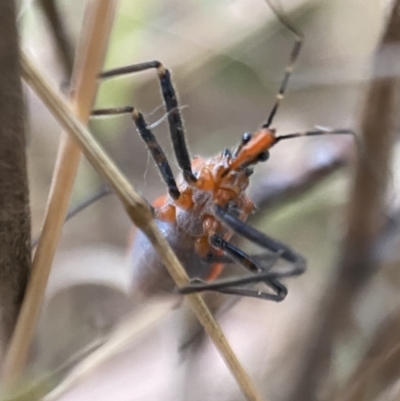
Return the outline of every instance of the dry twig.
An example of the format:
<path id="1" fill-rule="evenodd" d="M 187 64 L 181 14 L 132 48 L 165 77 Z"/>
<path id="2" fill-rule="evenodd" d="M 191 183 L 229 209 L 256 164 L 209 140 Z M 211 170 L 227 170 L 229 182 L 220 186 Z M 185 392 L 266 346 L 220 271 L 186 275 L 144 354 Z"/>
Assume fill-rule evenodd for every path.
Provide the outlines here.
<path id="1" fill-rule="evenodd" d="M 4 374 L 5 383 L 11 383 L 15 381 L 23 369 L 41 306 L 51 266 L 67 211 L 70 197 L 77 170 L 80 157 L 80 150 L 76 143 L 69 138 L 67 134 L 63 134 L 62 136 L 45 217 L 41 237 L 34 257 L 32 274 L 29 282 L 20 314 L 5 363 Z M 114 7 L 114 0 L 93 1 L 88 4 L 82 41 L 78 50 L 78 58 L 73 79 L 76 90 L 71 105 L 80 119 L 88 121 L 90 111 L 95 97 L 97 86 L 97 74 L 102 65 Z"/>
<path id="2" fill-rule="evenodd" d="M 30 240 L 30 224 L 28 190 L 26 171 L 24 126 L 23 121 L 24 111 L 21 84 L 19 76 L 17 31 L 15 24 L 15 15 L 14 2 L 10 0 L 0 2 L 0 147 L 0 360 L 2 360 L 15 325 L 28 277 L 30 265 L 30 250 L 28 249 Z"/>

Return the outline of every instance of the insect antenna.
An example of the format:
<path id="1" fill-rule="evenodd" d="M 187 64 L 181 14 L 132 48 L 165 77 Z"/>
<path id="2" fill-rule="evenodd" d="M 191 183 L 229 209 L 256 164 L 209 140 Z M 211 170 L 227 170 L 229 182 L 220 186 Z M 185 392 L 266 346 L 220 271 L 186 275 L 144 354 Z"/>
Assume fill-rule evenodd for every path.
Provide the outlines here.
<path id="1" fill-rule="evenodd" d="M 303 33 L 293 25 L 292 21 L 285 15 L 282 9 L 278 9 L 270 0 L 265 0 L 268 5 L 271 9 L 282 25 L 288 29 L 295 37 L 295 43 L 292 49 L 290 57 L 289 62 L 286 68 L 285 73 L 278 92 L 275 99 L 275 102 L 266 121 L 262 126 L 262 128 L 269 128 L 271 125 L 276 114 L 280 104 L 284 97 L 288 84 L 289 79 L 293 71 L 295 65 L 298 59 L 304 38 Z"/>
<path id="2" fill-rule="evenodd" d="M 276 142 L 283 140 L 296 138 L 301 137 L 309 136 L 334 135 L 340 135 L 342 134 L 347 135 L 351 135 L 355 138 L 356 144 L 357 145 L 358 145 L 357 141 L 357 137 L 354 131 L 349 129 L 331 129 L 325 128 L 323 129 L 319 129 L 311 131 L 299 132 L 287 134 L 276 137 Z"/>

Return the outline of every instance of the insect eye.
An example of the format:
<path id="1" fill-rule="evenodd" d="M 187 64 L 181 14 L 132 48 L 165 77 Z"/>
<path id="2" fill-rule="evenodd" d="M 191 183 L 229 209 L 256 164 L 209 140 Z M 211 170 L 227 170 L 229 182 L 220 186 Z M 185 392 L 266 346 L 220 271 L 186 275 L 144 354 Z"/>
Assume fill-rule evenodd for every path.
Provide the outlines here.
<path id="1" fill-rule="evenodd" d="M 252 134 L 249 132 L 247 132 L 243 134 L 242 139 L 242 144 L 244 145 L 248 143 L 251 139 L 252 138 Z"/>
<path id="2" fill-rule="evenodd" d="M 265 152 L 261 152 L 258 156 L 258 161 L 263 162 L 269 159 L 270 154 L 269 151 L 263 151 Z"/>

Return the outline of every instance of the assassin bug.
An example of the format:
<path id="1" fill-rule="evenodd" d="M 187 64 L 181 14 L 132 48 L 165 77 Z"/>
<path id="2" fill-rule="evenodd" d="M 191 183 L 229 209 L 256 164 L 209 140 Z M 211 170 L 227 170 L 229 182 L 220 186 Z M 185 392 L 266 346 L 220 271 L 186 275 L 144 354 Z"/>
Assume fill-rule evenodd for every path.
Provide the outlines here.
<path id="1" fill-rule="evenodd" d="M 305 136 L 332 134 L 352 134 L 351 130 L 318 130 L 277 136 L 271 125 L 286 91 L 293 68 L 299 56 L 303 40 L 303 34 L 293 26 L 290 20 L 273 6 L 269 4 L 278 19 L 296 38 L 286 70 L 273 106 L 266 120 L 255 133 L 244 133 L 236 150 L 225 149 L 209 160 L 198 156 L 191 158 L 187 147 L 179 104 L 169 71 L 158 61 L 145 62 L 107 71 L 100 74 L 101 80 L 148 70 L 155 70 L 159 80 L 175 156 L 182 173 L 176 180 L 164 153 L 140 112 L 134 106 L 93 110 L 92 116 L 130 114 L 138 132 L 149 150 L 168 189 L 168 194 L 156 199 L 152 206 L 155 220 L 184 266 L 192 280 L 191 284 L 177 290 L 182 293 L 209 291 L 280 301 L 287 295 L 287 288 L 281 283 L 280 278 L 302 274 L 306 267 L 305 258 L 287 246 L 245 223 L 254 206 L 245 193 L 255 164 L 268 160 L 270 148 L 284 140 Z M 130 253 L 135 289 L 147 295 L 167 291 L 173 291 L 174 285 L 156 252 L 143 234 L 138 233 L 132 245 Z M 251 274 L 240 278 L 217 279 L 224 265 L 230 263 L 241 264 Z M 235 234 L 259 246 L 265 252 L 258 255 L 249 255 L 231 242 Z M 284 272 L 271 270 L 280 258 L 292 267 Z M 270 292 L 253 289 L 251 284 L 262 283 L 269 287 Z"/>

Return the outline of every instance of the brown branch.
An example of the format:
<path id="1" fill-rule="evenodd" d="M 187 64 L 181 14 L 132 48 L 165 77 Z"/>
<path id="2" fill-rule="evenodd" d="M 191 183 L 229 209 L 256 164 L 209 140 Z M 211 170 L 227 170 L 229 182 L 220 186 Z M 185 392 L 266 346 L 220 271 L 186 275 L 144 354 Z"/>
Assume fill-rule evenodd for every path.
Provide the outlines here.
<path id="1" fill-rule="evenodd" d="M 0 359 L 1 361 L 13 330 L 24 292 L 30 267 L 30 223 L 28 190 L 26 170 L 24 127 L 23 119 L 24 111 L 21 84 L 19 76 L 18 47 L 17 32 L 15 24 L 14 0 L 5 0 L 0 2 L 0 136 Z"/>
<path id="2" fill-rule="evenodd" d="M 394 140 L 393 116 L 398 107 L 395 101 L 395 91 L 394 78 L 382 76 L 379 72 L 382 68 L 380 55 L 390 46 L 392 53 L 397 55 L 397 63 L 400 58 L 400 1 L 396 0 L 374 62 L 374 70 L 371 76 L 378 77 L 369 87 L 362 117 L 361 128 L 364 143 L 356 167 L 355 176 L 351 191 L 348 214 L 348 225 L 343 242 L 343 248 L 338 267 L 337 275 L 320 306 L 314 334 L 310 339 L 310 349 L 292 396 L 293 400 L 309 400 L 314 399 L 319 386 L 323 383 L 329 368 L 334 339 L 347 320 L 352 303 L 358 293 L 376 270 L 377 264 L 375 259 L 377 239 L 385 220 L 385 197 Z"/>
<path id="3" fill-rule="evenodd" d="M 12 384 L 18 377 L 23 369 L 42 302 L 53 259 L 67 211 L 70 197 L 80 158 L 80 150 L 77 145 L 65 132 L 61 139 L 57 160 L 41 235 L 33 261 L 33 269 L 16 328 L 7 356 L 4 369 L 4 379 L 6 384 Z M 113 0 L 91 0 L 87 6 L 87 11 L 73 76 L 75 83 L 76 90 L 71 104 L 79 117 L 84 121 L 88 121 L 90 110 L 94 101 L 97 87 L 97 75 L 102 65 L 113 14 L 114 5 Z"/>

